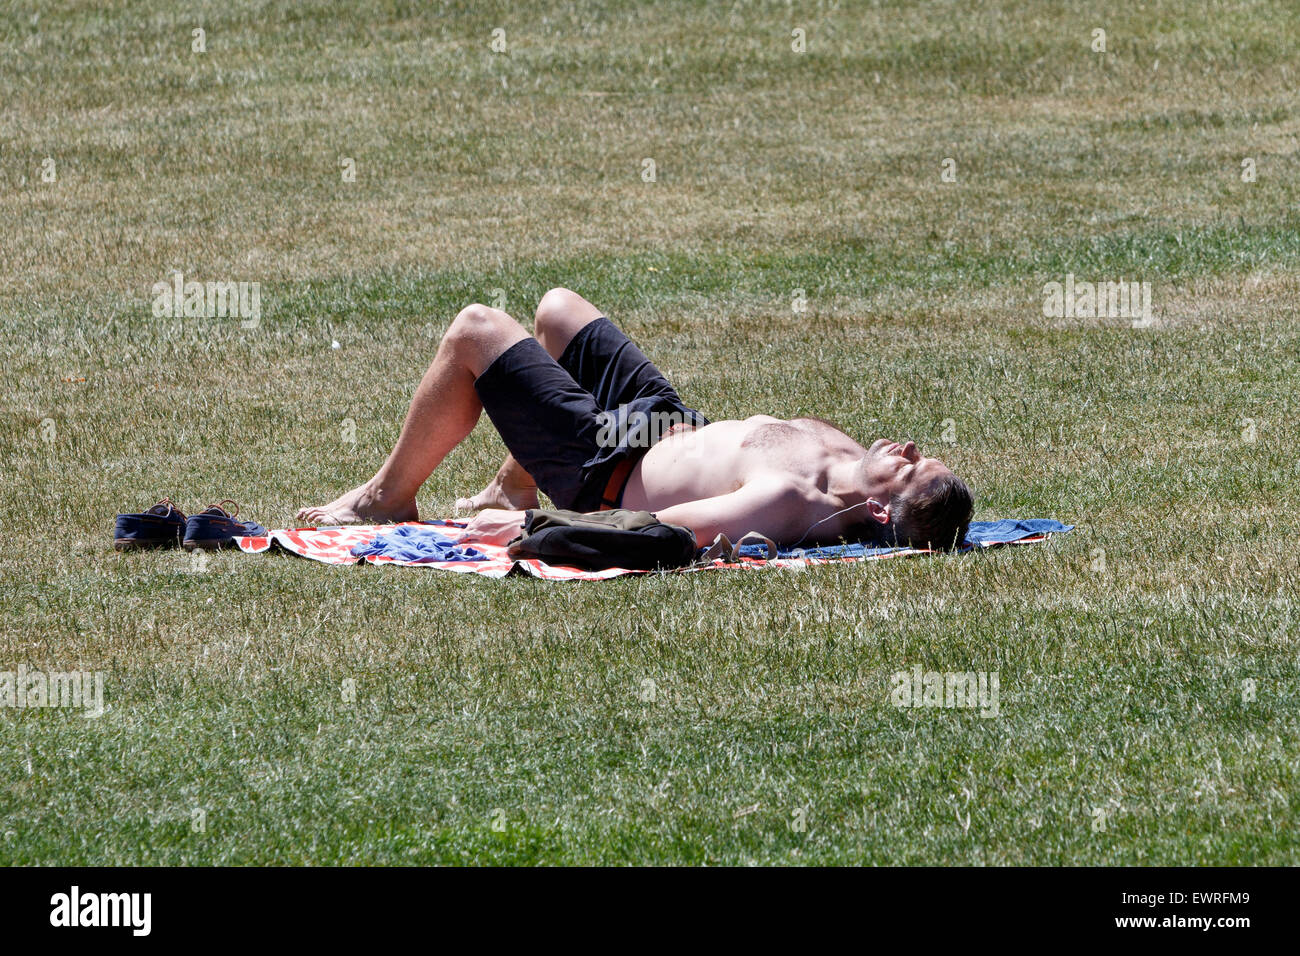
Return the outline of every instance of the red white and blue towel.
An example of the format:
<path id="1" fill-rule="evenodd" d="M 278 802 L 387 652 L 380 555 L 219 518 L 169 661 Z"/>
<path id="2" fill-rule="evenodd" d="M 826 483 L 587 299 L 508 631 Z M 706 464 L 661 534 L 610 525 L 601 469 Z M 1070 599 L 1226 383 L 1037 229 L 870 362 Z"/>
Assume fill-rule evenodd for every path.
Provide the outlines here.
<path id="1" fill-rule="evenodd" d="M 508 557 L 505 546 L 470 541 L 459 543 L 466 536 L 465 522 L 439 521 L 276 530 L 264 536 L 236 538 L 241 551 L 258 554 L 274 548 L 329 564 L 348 565 L 364 562 L 480 574 L 495 578 L 522 573 L 545 579 L 602 580 L 627 574 L 650 573 L 617 568 L 594 571 L 552 565 L 536 560 L 518 560 Z M 801 568 L 837 562 L 860 562 L 931 553 L 923 549 L 870 547 L 859 543 L 828 547 L 786 550 L 770 561 L 763 545 L 742 546 L 738 563 L 719 560 L 682 571 L 736 568 Z M 1039 543 L 1050 535 L 1070 531 L 1073 527 L 1046 518 L 971 523 L 965 552 L 1003 545 Z"/>

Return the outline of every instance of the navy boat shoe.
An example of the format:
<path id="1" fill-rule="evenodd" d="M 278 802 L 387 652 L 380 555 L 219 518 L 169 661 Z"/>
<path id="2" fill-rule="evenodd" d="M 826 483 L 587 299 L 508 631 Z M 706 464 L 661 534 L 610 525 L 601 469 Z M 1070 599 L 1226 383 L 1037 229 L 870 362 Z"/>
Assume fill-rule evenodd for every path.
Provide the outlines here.
<path id="1" fill-rule="evenodd" d="M 179 510 L 168 496 L 144 512 L 137 514 L 118 514 L 115 519 L 114 548 L 119 551 L 177 546 L 181 543 L 186 527 L 186 515 Z"/>
<path id="2" fill-rule="evenodd" d="M 186 550 L 202 549 L 213 550 L 234 545 L 234 537 L 239 536 L 267 535 L 267 529 L 254 521 L 237 521 L 238 505 L 232 500 L 228 499 L 188 518 L 185 523 L 183 545 Z M 228 503 L 234 506 L 234 512 L 227 512 L 223 506 Z"/>

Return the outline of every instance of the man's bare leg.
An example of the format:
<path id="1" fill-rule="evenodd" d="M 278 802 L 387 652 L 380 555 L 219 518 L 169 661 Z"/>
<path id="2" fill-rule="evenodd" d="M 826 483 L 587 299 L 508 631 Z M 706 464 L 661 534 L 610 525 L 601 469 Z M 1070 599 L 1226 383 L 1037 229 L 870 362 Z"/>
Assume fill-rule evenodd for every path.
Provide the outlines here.
<path id="1" fill-rule="evenodd" d="M 316 523 L 336 524 L 417 520 L 416 492 L 445 456 L 474 429 L 482 409 L 473 381 L 504 351 L 529 335 L 523 327 L 503 311 L 475 304 L 459 312 L 444 335 L 434 359 L 417 388 L 397 442 L 379 471 L 368 481 L 324 506 L 302 508 L 296 517 Z"/>
<path id="2" fill-rule="evenodd" d="M 535 314 L 535 336 L 550 355 L 558 360 L 571 340 L 581 328 L 603 315 L 597 308 L 578 294 L 564 288 L 556 288 L 543 295 Z M 470 498 L 457 499 L 456 508 L 460 510 L 479 510 L 487 508 L 521 510 L 538 507 L 537 484 L 522 466 L 508 453 L 497 474 L 481 492 Z"/>
<path id="3" fill-rule="evenodd" d="M 531 475 L 508 453 L 497 474 L 482 491 L 470 498 L 458 498 L 455 507 L 459 510 L 481 510 L 487 508 L 499 508 L 509 510 L 525 510 L 538 507 L 537 486 Z"/>

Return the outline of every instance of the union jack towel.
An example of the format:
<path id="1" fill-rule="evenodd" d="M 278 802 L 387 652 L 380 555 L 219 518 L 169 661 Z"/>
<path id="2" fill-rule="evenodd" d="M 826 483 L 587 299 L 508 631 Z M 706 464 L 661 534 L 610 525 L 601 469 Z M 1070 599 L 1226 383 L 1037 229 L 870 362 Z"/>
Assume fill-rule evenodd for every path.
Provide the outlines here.
<path id="1" fill-rule="evenodd" d="M 465 544 L 486 557 L 482 560 L 445 561 L 426 558 L 410 559 L 375 553 L 362 558 L 352 553 L 359 545 L 366 545 L 400 527 L 428 528 L 456 542 L 465 537 L 465 523 L 450 520 L 393 524 L 271 530 L 267 535 L 235 538 L 240 549 L 247 553 L 263 553 L 273 548 L 332 565 L 352 565 L 364 561 L 375 564 L 430 568 L 500 578 L 510 574 L 526 574 L 549 580 L 604 580 L 627 574 L 655 573 L 617 568 L 589 571 L 573 567 L 550 565 L 538 560 L 519 560 L 508 557 L 506 546 L 487 544 L 472 540 Z M 873 548 L 860 545 L 782 552 L 776 559 L 767 559 L 761 546 L 744 546 L 736 563 L 720 559 L 680 571 L 780 568 L 800 569 L 828 563 L 870 561 L 927 554 L 927 550 L 908 548 Z M 1051 534 L 1069 531 L 1074 527 L 1046 519 L 972 522 L 966 551 L 1008 544 L 1032 544 L 1042 542 Z"/>

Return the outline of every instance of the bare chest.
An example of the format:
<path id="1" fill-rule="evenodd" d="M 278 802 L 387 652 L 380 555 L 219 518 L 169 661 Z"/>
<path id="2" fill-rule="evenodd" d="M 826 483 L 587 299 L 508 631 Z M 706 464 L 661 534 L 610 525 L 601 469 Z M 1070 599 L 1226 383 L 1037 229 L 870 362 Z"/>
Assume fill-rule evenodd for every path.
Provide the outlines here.
<path id="1" fill-rule="evenodd" d="M 737 450 L 748 471 L 755 469 L 767 472 L 778 471 L 805 478 L 813 478 L 824 470 L 827 451 L 826 445 L 814 434 L 788 423 L 779 421 L 745 422 L 748 427 L 740 437 Z"/>

